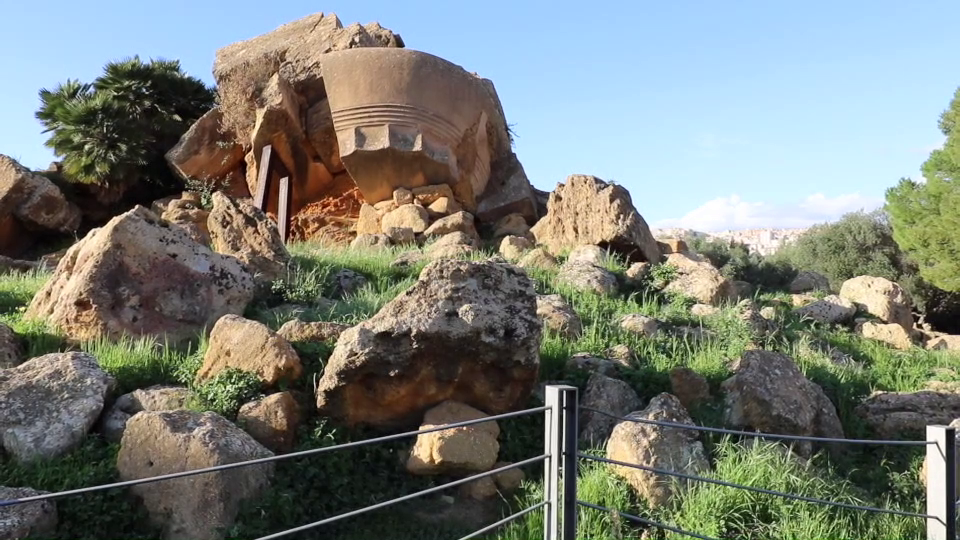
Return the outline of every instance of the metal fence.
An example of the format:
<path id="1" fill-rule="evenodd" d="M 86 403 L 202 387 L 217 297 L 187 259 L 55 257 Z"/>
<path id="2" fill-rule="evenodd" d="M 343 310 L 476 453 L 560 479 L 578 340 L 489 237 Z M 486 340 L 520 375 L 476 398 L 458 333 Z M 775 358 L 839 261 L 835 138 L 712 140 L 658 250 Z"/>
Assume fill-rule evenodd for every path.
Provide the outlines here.
<path id="1" fill-rule="evenodd" d="M 332 446 L 200 469 L 28 497 L 0 502 L 0 508 L 79 495 L 87 493 L 175 479 L 315 455 L 489 422 L 544 413 L 544 453 L 534 457 L 417 492 L 262 537 L 257 540 L 282 538 L 465 484 L 506 471 L 542 462 L 544 469 L 542 500 L 465 536 L 461 540 L 477 538 L 539 509 L 543 511 L 544 540 L 577 540 L 578 508 L 614 513 L 626 520 L 693 538 L 712 540 L 717 539 L 622 511 L 577 499 L 577 472 L 580 459 L 635 469 L 690 481 L 702 482 L 810 503 L 877 513 L 891 514 L 925 520 L 927 540 L 956 540 L 957 497 L 956 492 L 955 430 L 947 426 L 927 426 L 925 441 L 835 439 L 731 430 L 621 416 L 579 405 L 577 388 L 565 385 L 546 386 L 544 406 L 467 421 Z M 663 427 L 759 438 L 826 443 L 913 446 L 926 448 L 927 469 L 926 514 L 849 504 L 731 483 L 711 478 L 592 456 L 578 451 L 578 420 L 581 410 L 604 415 L 622 422 L 635 422 Z"/>

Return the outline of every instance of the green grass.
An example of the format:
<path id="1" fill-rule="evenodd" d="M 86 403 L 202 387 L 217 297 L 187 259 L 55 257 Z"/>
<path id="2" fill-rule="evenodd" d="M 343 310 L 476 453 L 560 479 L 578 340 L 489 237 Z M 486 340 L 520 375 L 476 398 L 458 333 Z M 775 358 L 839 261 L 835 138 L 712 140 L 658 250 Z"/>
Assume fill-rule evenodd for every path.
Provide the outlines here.
<path id="1" fill-rule="evenodd" d="M 529 270 L 539 294 L 561 294 L 583 319 L 583 334 L 573 342 L 546 330 L 541 347 L 541 380 L 566 381 L 583 389 L 588 375 L 566 371 L 566 359 L 580 351 L 602 356 L 612 345 L 627 345 L 637 360 L 621 374 L 644 401 L 670 388 L 668 370 L 687 365 L 707 378 L 714 399 L 690 413 L 697 422 L 720 426 L 723 405 L 720 383 L 731 375 L 728 365 L 752 344 L 789 354 L 808 378 L 821 385 L 836 406 L 847 437 L 868 438 L 875 436 L 852 411 L 872 390 L 916 391 L 932 380 L 960 381 L 960 356 L 923 350 L 897 351 L 844 330 L 795 320 L 784 307 L 781 327 L 769 337 L 755 336 L 732 305 L 702 319 L 689 314 L 691 299 L 655 292 L 671 275 L 669 269 L 656 269 L 645 282 L 614 298 L 556 285 L 556 271 Z M 720 538 L 773 539 L 812 538 L 921 539 L 922 521 L 824 507 L 705 484 L 694 487 L 665 508 L 649 509 L 606 466 L 583 462 L 580 467 L 580 499 Z M 747 445 L 707 434 L 702 438 L 712 457 L 715 479 L 858 504 L 922 511 L 922 491 L 917 480 L 923 450 L 905 447 L 856 446 L 831 459 L 818 455 L 808 464 L 798 463 L 770 444 Z M 444 483 L 452 479 L 413 477 L 405 472 L 403 461 L 411 440 L 279 462 L 273 486 L 263 498 L 246 504 L 229 538 L 250 539 Z M 405 269 L 390 264 L 402 249 L 379 251 L 340 250 L 312 244 L 292 245 L 294 260 L 290 273 L 261 294 L 245 313 L 275 329 L 294 316 L 284 306 L 296 304 L 301 319 L 353 324 L 371 316 L 415 282 L 426 261 Z M 227 372 L 197 388 L 192 384 L 207 345 L 202 336 L 190 349 L 179 350 L 136 339 L 78 344 L 78 348 L 92 353 L 117 380 L 119 393 L 155 384 L 181 384 L 194 388 L 199 398 L 190 408 L 213 410 L 232 418 L 240 405 L 265 391 L 243 374 Z M 92 434 L 80 449 L 52 463 L 20 466 L 0 462 L 0 485 L 22 485 L 53 490 L 114 481 L 115 449 Z M 414 540 L 457 538 L 471 531 L 463 524 L 427 525 L 410 514 L 445 505 L 434 497 L 302 534 L 296 538 L 407 538 Z M 83 531 L 87 538 L 154 538 L 141 511 L 122 494 L 87 495 L 61 503 L 62 531 Z M 0 275 L 0 319 L 23 336 L 30 357 L 67 348 L 65 341 L 40 322 L 23 320 L 23 309 L 49 274 Z M 542 453 L 542 419 L 538 416 L 501 421 L 501 460 L 518 461 Z M 579 532 L 584 539 L 639 539 L 643 528 L 611 514 L 580 508 Z M 299 451 L 370 437 L 372 432 L 339 428 L 313 416 L 299 429 Z M 309 397 L 334 347 L 330 344 L 295 344 L 306 369 L 302 379 L 288 387 Z M 493 504 L 493 513 L 504 516 L 541 499 L 540 466 L 526 468 L 527 479 L 519 492 Z M 485 538 L 532 540 L 542 538 L 542 513 L 537 511 Z M 331 301 L 333 274 L 344 267 L 364 275 L 369 284 L 348 297 Z M 654 317 L 662 322 L 659 335 L 649 339 L 621 330 L 618 320 L 631 312 Z M 851 355 L 855 365 L 837 365 L 814 344 L 827 344 Z M 609 255 L 602 264 L 623 280 L 626 262 Z M 790 301 L 782 292 L 756 295 L 760 306 Z M 677 330 L 682 327 L 703 328 L 704 339 L 683 338 Z M 493 253 L 484 249 L 469 258 L 484 259 Z"/>

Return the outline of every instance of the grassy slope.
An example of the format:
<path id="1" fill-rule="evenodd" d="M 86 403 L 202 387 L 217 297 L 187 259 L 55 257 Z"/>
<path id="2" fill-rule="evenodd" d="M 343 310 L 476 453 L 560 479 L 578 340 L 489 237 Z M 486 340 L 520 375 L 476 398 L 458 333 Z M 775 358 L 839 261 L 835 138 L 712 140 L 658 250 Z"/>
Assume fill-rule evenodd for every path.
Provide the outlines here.
<path id="1" fill-rule="evenodd" d="M 668 369 L 684 364 L 707 376 L 716 397 L 720 382 L 730 375 L 727 366 L 755 338 L 730 308 L 703 320 L 688 315 L 689 302 L 637 290 L 616 300 L 555 286 L 552 272 L 534 271 L 538 293 L 559 292 L 571 302 L 584 321 L 584 335 L 575 343 L 547 334 L 541 347 L 541 380 L 568 380 L 583 387 L 584 375 L 563 372 L 566 359 L 575 352 L 602 353 L 611 346 L 622 343 L 635 351 L 638 360 L 625 377 L 644 400 L 669 389 Z M 865 515 L 709 485 L 696 486 L 670 508 L 647 509 L 632 497 L 625 485 L 600 466 L 585 463 L 581 469 L 581 499 L 672 523 L 708 535 L 730 538 L 921 538 L 922 522 L 908 518 Z M 272 489 L 264 498 L 245 508 L 229 538 L 254 538 L 445 482 L 450 478 L 416 478 L 403 472 L 403 459 L 410 440 L 281 462 Z M 804 466 L 787 459 L 772 445 L 744 446 L 709 435 L 703 439 L 715 458 L 716 478 L 824 498 L 922 511 L 922 493 L 916 478 L 923 455 L 917 449 L 856 447 L 835 464 L 819 458 Z M 793 355 L 808 377 L 821 385 L 836 405 L 848 437 L 872 437 L 851 411 L 872 390 L 918 391 L 928 380 L 957 378 L 960 362 L 953 356 L 919 350 L 898 352 L 839 330 L 811 327 L 786 317 L 781 330 L 761 345 Z M 300 318 L 353 323 L 368 317 L 415 280 L 422 266 L 400 270 L 388 266 L 395 253 L 351 253 L 302 244 L 293 248 L 300 268 L 268 298 L 251 307 L 246 314 L 276 328 L 290 316 L 273 308 L 285 302 L 310 304 Z M 114 344 L 104 342 L 84 344 L 118 380 L 121 392 L 158 383 L 190 383 L 206 345 L 199 341 L 191 350 L 175 351 L 143 341 L 129 340 Z M 38 489 L 61 490 L 116 480 L 113 464 L 117 449 L 92 434 L 81 448 L 56 462 L 27 466 L 0 463 L 0 485 L 27 485 Z M 62 538 L 156 538 L 138 506 L 120 491 L 60 500 Z M 458 538 L 470 530 L 427 525 L 409 518 L 409 511 L 435 507 L 433 499 L 346 522 L 290 538 Z M 22 310 L 47 275 L 0 276 L 0 320 L 26 336 L 31 357 L 65 348 L 60 339 L 43 325 L 22 320 Z M 261 391 L 243 374 L 229 373 L 197 390 L 202 398 L 195 406 L 232 416 L 241 404 Z M 625 333 L 616 324 L 621 314 L 643 313 L 673 324 L 705 325 L 715 335 L 699 344 L 664 335 L 649 339 Z M 502 459 L 515 461 L 542 453 L 541 419 L 520 418 L 501 422 Z M 638 538 L 640 532 L 622 519 L 581 508 L 580 530 L 583 538 Z M 331 293 L 330 275 L 342 267 L 363 273 L 371 281 L 365 289 L 328 309 L 312 303 L 319 295 Z M 301 429 L 299 450 L 365 438 L 370 434 L 340 430 L 315 417 Z M 331 346 L 299 349 L 309 372 L 294 389 L 309 394 Z M 535 513 L 489 538 L 523 540 L 542 539 L 540 514 Z M 864 368 L 839 366 L 806 345 L 813 339 L 824 340 L 852 355 Z M 522 492 L 504 502 L 516 509 L 539 498 L 538 467 L 531 467 Z M 721 403 L 717 400 L 690 412 L 698 422 L 719 426 Z M 624 269 L 613 259 L 607 265 L 618 272 Z M 766 304 L 776 299 L 770 294 L 759 299 Z"/>

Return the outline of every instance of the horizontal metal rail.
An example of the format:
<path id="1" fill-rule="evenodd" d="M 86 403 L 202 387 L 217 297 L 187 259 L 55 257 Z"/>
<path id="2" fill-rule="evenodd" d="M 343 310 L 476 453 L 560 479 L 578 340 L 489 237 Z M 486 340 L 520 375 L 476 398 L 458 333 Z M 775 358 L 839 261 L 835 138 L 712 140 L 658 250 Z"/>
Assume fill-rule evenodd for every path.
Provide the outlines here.
<path id="1" fill-rule="evenodd" d="M 309 456 L 335 451 L 375 444 L 466 426 L 538 413 L 550 410 L 547 405 L 488 417 L 443 425 L 430 428 L 374 438 L 321 448 L 251 460 L 145 478 L 39 495 L 10 500 L 0 501 L 0 508 L 4 507 L 77 495 L 104 490 L 162 481 L 256 465 Z"/>
<path id="2" fill-rule="evenodd" d="M 593 408 L 580 406 L 580 409 L 623 421 L 667 427 L 725 434 L 763 438 L 830 443 L 886 445 L 913 446 L 925 446 L 937 444 L 933 441 L 919 441 L 858 439 L 830 438 L 804 436 L 733 430 L 680 423 L 659 421 L 637 418 L 624 417 Z"/>
<path id="3" fill-rule="evenodd" d="M 281 538 L 287 535 L 304 531 L 383 508 L 409 500 L 441 491 L 480 479 L 498 474 L 505 471 L 544 461 L 550 457 L 546 454 L 532 458 L 458 480 L 450 482 L 434 487 L 379 503 L 356 510 L 347 512 L 305 525 L 262 537 L 256 540 L 269 540 Z"/>
<path id="4" fill-rule="evenodd" d="M 542 501 L 537 504 L 515 513 L 459 539 L 460 540 L 470 540 L 488 532 L 494 530 L 523 516 L 539 509 L 549 504 L 549 501 Z"/>
<path id="5" fill-rule="evenodd" d="M 718 540 L 718 539 L 691 532 L 631 514 L 624 513 L 613 509 L 577 500 L 578 505 L 596 510 L 602 511 L 613 512 L 625 519 L 650 526 L 670 531 L 678 534 L 702 540 Z"/>
<path id="6" fill-rule="evenodd" d="M 671 471 L 594 456 L 578 452 L 578 457 L 588 460 L 621 466 L 654 473 L 733 488 L 795 500 L 823 505 L 877 513 L 881 513 L 908 517 L 928 519 L 939 519 L 935 516 L 925 514 L 843 503 L 781 492 L 737 484 L 700 476 Z"/>

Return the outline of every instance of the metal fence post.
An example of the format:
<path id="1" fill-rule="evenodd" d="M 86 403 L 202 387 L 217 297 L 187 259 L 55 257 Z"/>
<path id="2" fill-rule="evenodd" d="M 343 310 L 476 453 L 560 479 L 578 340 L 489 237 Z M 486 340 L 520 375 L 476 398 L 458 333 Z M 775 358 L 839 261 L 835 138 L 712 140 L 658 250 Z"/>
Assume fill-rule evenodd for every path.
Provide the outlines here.
<path id="1" fill-rule="evenodd" d="M 544 540 L 575 540 L 577 512 L 576 500 L 578 419 L 577 389 L 573 386 L 561 385 L 548 385 L 545 390 L 545 405 L 551 408 L 545 413 L 545 454 L 550 457 L 545 463 L 544 486 L 544 495 L 547 503 L 544 513 Z"/>
<path id="2" fill-rule="evenodd" d="M 926 482 L 927 514 L 934 517 L 927 518 L 927 540 L 956 540 L 957 527 L 956 523 L 957 513 L 956 509 L 957 495 L 956 476 L 957 472 L 956 453 L 956 431 L 953 427 L 929 424 L 926 428 L 926 439 L 936 443 L 927 445 L 926 458 Z"/>

